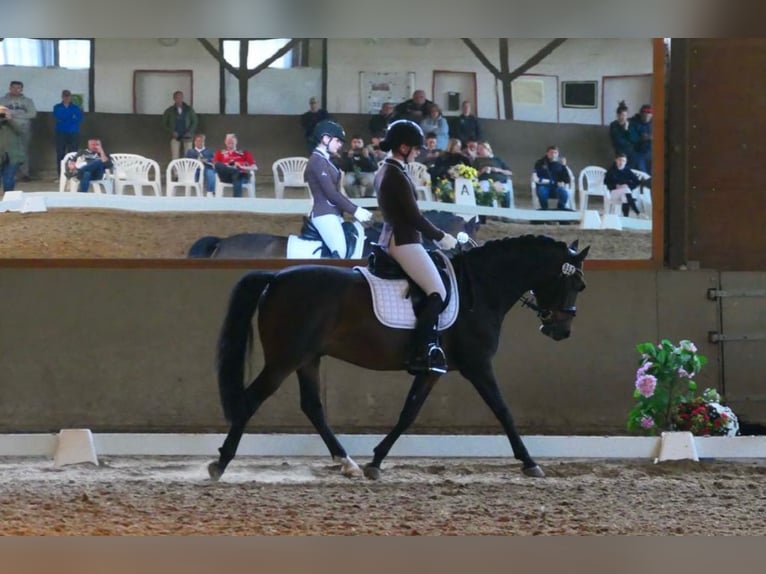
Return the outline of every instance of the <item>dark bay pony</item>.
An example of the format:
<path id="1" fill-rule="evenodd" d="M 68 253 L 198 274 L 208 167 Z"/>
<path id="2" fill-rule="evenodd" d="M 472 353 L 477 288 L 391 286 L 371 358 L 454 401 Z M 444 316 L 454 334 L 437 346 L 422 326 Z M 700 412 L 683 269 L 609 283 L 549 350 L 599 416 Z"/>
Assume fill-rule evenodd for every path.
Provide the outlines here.
<path id="1" fill-rule="evenodd" d="M 227 258 L 231 259 L 248 258 L 286 258 L 288 237 L 262 233 L 243 233 L 224 238 L 209 236 L 198 239 L 190 248 L 187 254 L 189 258 Z M 461 217 L 450 212 L 438 211 L 426 211 L 423 215 L 437 227 L 455 236 L 460 232 L 466 232 L 474 241 L 479 228 L 479 223 L 473 220 L 467 222 Z M 383 223 L 377 222 L 365 228 L 365 243 L 362 256 L 366 257 L 370 253 L 371 243 L 377 242 Z M 426 248 L 435 250 L 435 245 L 426 241 Z"/>
<path id="2" fill-rule="evenodd" d="M 247 422 L 292 371 L 298 374 L 301 408 L 323 440 L 333 458 L 341 462 L 343 474 L 354 475 L 363 472 L 349 456 L 328 425 L 320 398 L 320 362 L 323 356 L 331 356 L 368 369 L 386 371 L 404 370 L 412 333 L 407 330 L 388 328 L 379 323 L 373 312 L 370 291 L 364 278 L 352 269 L 319 265 L 300 265 L 278 271 L 254 271 L 243 277 L 234 287 L 218 342 L 217 370 L 220 399 L 230 430 L 220 450 L 220 458 L 207 466 L 211 479 L 218 480 L 234 457 Z M 576 309 L 576 297 L 585 287 L 582 265 L 590 247 L 578 253 L 576 241 L 570 246 L 549 237 L 529 235 L 492 241 L 473 249 L 450 255 L 458 278 L 460 302 L 458 320 L 442 334 L 442 344 L 450 370 L 458 370 L 475 388 L 505 429 L 515 457 L 522 462 L 522 472 L 529 476 L 545 476 L 524 445 L 498 387 L 491 361 L 498 347 L 502 322 L 509 309 L 528 292 L 534 293 L 524 302 L 538 313 L 542 333 L 556 341 L 568 338 Z M 364 469 L 365 476 L 378 479 L 381 464 L 400 435 L 412 424 L 440 375 L 426 372 L 415 377 L 396 425 L 374 450 L 374 458 Z M 253 340 L 252 318 L 258 312 L 257 326 L 263 350 L 264 365 L 257 377 L 245 386 L 245 362 Z"/>

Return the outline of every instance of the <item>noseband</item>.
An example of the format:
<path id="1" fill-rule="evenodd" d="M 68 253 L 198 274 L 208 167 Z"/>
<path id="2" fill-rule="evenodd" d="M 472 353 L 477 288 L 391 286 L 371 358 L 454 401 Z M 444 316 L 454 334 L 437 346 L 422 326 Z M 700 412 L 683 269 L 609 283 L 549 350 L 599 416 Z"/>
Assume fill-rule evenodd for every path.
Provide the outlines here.
<path id="1" fill-rule="evenodd" d="M 535 312 L 540 320 L 544 322 L 552 319 L 553 315 L 553 311 L 539 306 L 532 298 L 522 295 L 521 300 L 522 306 L 529 308 Z M 559 312 L 575 317 L 576 315 L 576 306 L 573 302 L 574 298 L 567 289 L 563 298 L 562 304 L 558 309 Z M 562 279 L 566 282 L 568 278 L 572 277 L 581 272 L 573 265 L 569 263 L 564 263 L 560 273 L 557 277 L 557 280 Z M 534 298 L 534 290 L 529 291 Z"/>

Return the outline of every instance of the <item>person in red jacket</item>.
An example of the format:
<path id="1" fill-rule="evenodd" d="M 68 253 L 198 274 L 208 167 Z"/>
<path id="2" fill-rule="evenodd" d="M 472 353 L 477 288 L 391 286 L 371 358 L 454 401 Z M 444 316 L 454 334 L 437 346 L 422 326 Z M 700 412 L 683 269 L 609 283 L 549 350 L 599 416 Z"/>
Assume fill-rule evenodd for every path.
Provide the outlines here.
<path id="1" fill-rule="evenodd" d="M 443 309 L 446 297 L 446 289 L 433 262 L 423 246 L 422 241 L 423 236 L 435 241 L 440 249 L 453 249 L 457 243 L 456 238 L 431 224 L 422 214 L 416 202 L 416 188 L 408 173 L 406 165 L 418 155 L 424 142 L 423 131 L 414 121 L 400 120 L 392 123 L 380 145 L 381 149 L 391 153 L 375 176 L 374 186 L 384 223 L 378 243 L 426 293 L 427 298 L 418 310 L 411 354 L 407 362 L 408 371 L 412 374 L 427 372 L 445 373 L 447 369 L 446 359 L 442 350 L 435 341 L 439 314 Z"/>
<path id="2" fill-rule="evenodd" d="M 246 150 L 241 150 L 237 148 L 238 141 L 236 134 L 230 133 L 225 136 L 225 148 L 215 152 L 213 159 L 215 170 L 222 182 L 233 184 L 233 197 L 242 197 L 242 188 L 243 182 L 249 181 L 258 168 L 252 154 Z"/>

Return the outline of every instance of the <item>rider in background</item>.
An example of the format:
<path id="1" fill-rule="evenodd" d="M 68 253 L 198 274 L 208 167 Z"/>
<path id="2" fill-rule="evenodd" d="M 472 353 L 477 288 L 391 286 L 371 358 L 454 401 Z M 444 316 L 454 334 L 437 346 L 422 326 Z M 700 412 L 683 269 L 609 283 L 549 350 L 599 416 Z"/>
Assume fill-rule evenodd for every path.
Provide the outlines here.
<path id="1" fill-rule="evenodd" d="M 423 236 L 435 241 L 440 249 L 446 250 L 453 249 L 457 243 L 456 238 L 431 224 L 422 214 L 416 202 L 416 190 L 405 165 L 418 155 L 424 142 L 423 132 L 417 124 L 408 120 L 400 120 L 392 123 L 380 145 L 381 149 L 390 153 L 375 177 L 374 186 L 384 223 L 378 243 L 428 295 L 417 314 L 412 352 L 407 362 L 408 371 L 413 374 L 431 371 L 443 373 L 447 370 L 446 360 L 440 348 L 433 343 L 439 315 L 443 309 L 446 296 L 446 289 L 434 264 L 422 244 Z"/>
<path id="2" fill-rule="evenodd" d="M 341 172 L 331 161 L 330 156 L 338 153 L 345 139 L 345 133 L 341 125 L 331 120 L 323 120 L 316 125 L 313 133 L 316 146 L 310 157 L 304 174 L 314 202 L 310 216 L 313 223 L 329 250 L 332 258 L 346 258 L 346 241 L 342 225 L 342 213 L 348 213 L 364 224 L 372 218 L 371 212 L 352 203 L 340 190 Z"/>

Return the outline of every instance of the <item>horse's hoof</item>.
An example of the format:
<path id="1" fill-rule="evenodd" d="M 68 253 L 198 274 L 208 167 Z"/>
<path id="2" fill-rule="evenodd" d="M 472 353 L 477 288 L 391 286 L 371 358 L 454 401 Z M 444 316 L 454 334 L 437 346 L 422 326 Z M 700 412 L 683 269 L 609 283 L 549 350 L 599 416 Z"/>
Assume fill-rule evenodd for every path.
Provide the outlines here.
<path id="1" fill-rule="evenodd" d="M 380 468 L 379 468 L 370 464 L 366 464 L 364 468 L 364 476 L 371 480 L 380 480 L 381 476 L 381 472 Z"/>
<path id="2" fill-rule="evenodd" d="M 350 478 L 357 477 L 361 477 L 363 473 L 362 470 L 354 460 L 349 457 L 344 458 L 340 459 L 336 457 L 335 460 L 341 463 L 341 474 L 345 477 Z"/>
<path id="3" fill-rule="evenodd" d="M 545 477 L 545 473 L 543 471 L 538 465 L 534 465 L 534 466 L 522 469 L 523 474 L 528 477 L 541 478 Z"/>
<path id="4" fill-rule="evenodd" d="M 220 468 L 219 464 L 216 462 L 211 462 L 208 466 L 208 471 L 210 479 L 214 482 L 217 482 L 222 476 L 223 472 Z"/>

